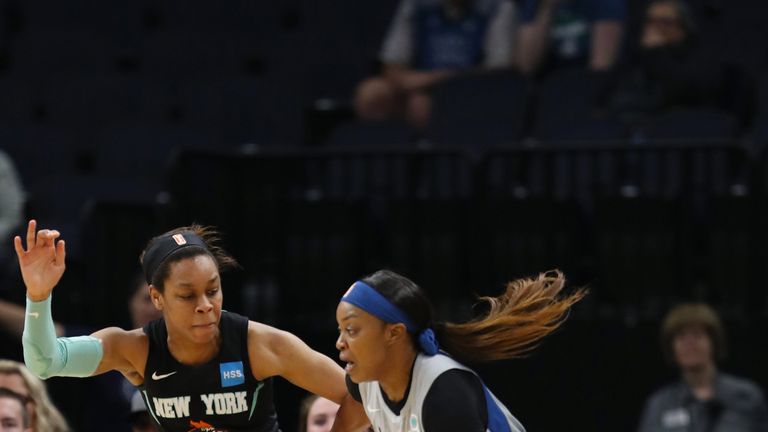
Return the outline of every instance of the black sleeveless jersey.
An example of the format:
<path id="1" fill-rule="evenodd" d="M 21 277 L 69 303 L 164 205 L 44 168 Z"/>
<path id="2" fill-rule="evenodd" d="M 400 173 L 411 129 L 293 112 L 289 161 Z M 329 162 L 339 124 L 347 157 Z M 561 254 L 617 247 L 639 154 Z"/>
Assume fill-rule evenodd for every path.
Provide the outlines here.
<path id="1" fill-rule="evenodd" d="M 147 324 L 143 329 L 149 340 L 149 349 L 143 383 L 140 387 L 151 416 L 164 432 L 279 432 L 273 399 L 272 378 L 260 381 L 253 377 L 249 362 L 247 340 L 248 318 L 223 310 L 219 325 L 221 344 L 219 354 L 204 365 L 190 366 L 179 363 L 170 353 L 167 343 L 167 329 L 163 318 Z"/>

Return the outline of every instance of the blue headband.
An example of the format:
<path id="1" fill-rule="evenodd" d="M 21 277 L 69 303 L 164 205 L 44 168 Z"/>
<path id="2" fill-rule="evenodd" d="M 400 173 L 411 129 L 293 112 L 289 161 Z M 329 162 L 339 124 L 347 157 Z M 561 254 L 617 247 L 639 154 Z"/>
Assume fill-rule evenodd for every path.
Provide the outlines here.
<path id="1" fill-rule="evenodd" d="M 437 353 L 439 349 L 433 330 L 429 328 L 422 330 L 415 326 L 406 314 L 377 291 L 369 285 L 361 281 L 356 281 L 342 297 L 341 301 L 348 303 L 360 308 L 382 320 L 388 323 L 401 323 L 405 325 L 408 332 L 418 336 L 419 344 L 424 352 L 429 355 L 433 355 Z"/>

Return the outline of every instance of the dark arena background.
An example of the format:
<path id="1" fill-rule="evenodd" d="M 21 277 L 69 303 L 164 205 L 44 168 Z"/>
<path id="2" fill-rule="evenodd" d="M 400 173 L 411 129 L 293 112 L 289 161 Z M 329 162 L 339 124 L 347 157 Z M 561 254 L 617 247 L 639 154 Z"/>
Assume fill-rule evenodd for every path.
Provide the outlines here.
<path id="1" fill-rule="evenodd" d="M 704 301 L 716 307 L 726 326 L 730 356 L 720 367 L 768 389 L 768 287 L 765 276 L 768 236 L 768 75 L 766 69 L 768 6 L 764 0 L 689 0 L 706 51 L 726 72 L 724 96 L 711 103 L 669 107 L 631 116 L 594 104 L 607 74 L 574 67 L 531 76 L 510 70 L 462 75 L 434 86 L 432 115 L 427 127 L 416 131 L 401 120 L 357 121 L 351 104 L 357 84 L 381 70 L 378 54 L 398 2 L 394 0 L 67 0 L 0 0 L 0 149 L 11 157 L 26 192 L 24 217 L 60 230 L 68 246 L 67 271 L 55 294 L 54 317 L 59 321 L 91 327 L 129 325 L 126 304 L 140 251 L 151 236 L 194 222 L 215 226 L 224 233 L 223 244 L 243 266 L 224 275 L 224 308 L 295 333 L 313 348 L 337 359 L 335 305 L 356 278 L 385 267 L 412 277 L 429 293 L 441 320 L 467 320 L 477 311 L 477 296 L 500 294 L 506 281 L 559 267 L 573 287 L 588 286 L 589 297 L 575 307 L 567 323 L 527 358 L 476 367 L 490 387 L 530 431 L 634 431 L 646 396 L 677 375 L 662 357 L 658 328 L 667 309 L 682 301 Z M 88 414 L 86 380 L 54 378 L 47 381 L 53 398 L 77 431 Z M 9 237 L 2 243 L 2 298 L 23 305 L 24 290 Z M 620 64 L 633 61 L 647 1 L 628 0 Z M 274 395 L 283 432 L 294 431 L 301 390 L 278 378 Z M 21 360 L 21 342 L 4 334 L 0 356 Z"/>

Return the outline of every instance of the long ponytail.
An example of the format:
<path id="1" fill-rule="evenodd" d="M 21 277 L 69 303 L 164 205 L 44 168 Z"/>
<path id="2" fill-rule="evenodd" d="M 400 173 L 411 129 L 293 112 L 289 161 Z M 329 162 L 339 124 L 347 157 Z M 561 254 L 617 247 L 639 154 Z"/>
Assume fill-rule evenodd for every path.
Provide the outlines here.
<path id="1" fill-rule="evenodd" d="M 587 292 L 584 288 L 564 296 L 560 295 L 565 283 L 564 275 L 559 270 L 553 270 L 531 278 L 520 279 L 509 282 L 504 293 L 497 297 L 480 297 L 481 301 L 487 302 L 489 309 L 487 313 L 468 322 L 460 324 L 447 322 L 435 324 L 435 331 L 441 348 L 459 360 L 471 362 L 487 362 L 520 357 L 528 353 L 538 345 L 543 338 L 556 330 L 566 319 L 571 306 L 583 298 Z"/>

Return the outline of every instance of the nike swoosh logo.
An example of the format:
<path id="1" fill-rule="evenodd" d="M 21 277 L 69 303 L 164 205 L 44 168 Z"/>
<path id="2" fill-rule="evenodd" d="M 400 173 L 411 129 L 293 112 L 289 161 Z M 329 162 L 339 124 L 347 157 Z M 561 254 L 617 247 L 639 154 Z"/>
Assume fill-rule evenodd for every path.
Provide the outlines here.
<path id="1" fill-rule="evenodd" d="M 37 319 L 38 317 L 39 319 L 39 313 L 37 312 L 29 312 L 28 315 L 32 317 Z"/>
<path id="2" fill-rule="evenodd" d="M 377 412 L 381 409 L 376 408 L 366 407 L 368 411 L 372 413 Z"/>
<path id="3" fill-rule="evenodd" d="M 156 371 L 152 373 L 152 379 L 158 381 L 156 380 L 161 380 L 177 373 L 177 371 L 174 371 L 169 373 L 158 375 Z"/>

